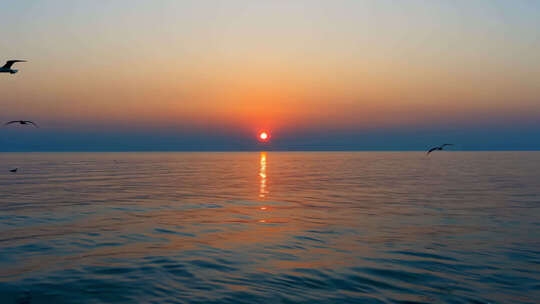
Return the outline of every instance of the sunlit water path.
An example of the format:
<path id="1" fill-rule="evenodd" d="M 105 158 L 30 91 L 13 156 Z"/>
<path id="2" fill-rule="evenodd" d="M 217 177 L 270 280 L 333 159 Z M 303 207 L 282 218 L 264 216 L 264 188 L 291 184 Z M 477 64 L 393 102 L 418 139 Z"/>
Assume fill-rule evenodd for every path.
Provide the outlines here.
<path id="1" fill-rule="evenodd" d="M 427 157 L 423 152 L 250 152 L 246 153 L 44 153 L 0 154 L 0 303 L 425 303 L 540 303 L 540 152 L 439 152 Z M 20 167 L 18 174 L 7 172 L 12 167 Z"/>

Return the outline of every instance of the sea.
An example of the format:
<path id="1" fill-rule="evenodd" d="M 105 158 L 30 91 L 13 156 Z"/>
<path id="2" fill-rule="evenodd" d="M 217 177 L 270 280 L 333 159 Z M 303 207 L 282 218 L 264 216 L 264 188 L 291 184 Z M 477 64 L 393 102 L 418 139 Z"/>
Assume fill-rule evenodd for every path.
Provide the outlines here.
<path id="1" fill-rule="evenodd" d="M 540 303 L 540 152 L 468 152 L 436 151 L 428 156 L 422 152 L 267 152 L 0 153 L 0 303 L 401 303 Z"/>

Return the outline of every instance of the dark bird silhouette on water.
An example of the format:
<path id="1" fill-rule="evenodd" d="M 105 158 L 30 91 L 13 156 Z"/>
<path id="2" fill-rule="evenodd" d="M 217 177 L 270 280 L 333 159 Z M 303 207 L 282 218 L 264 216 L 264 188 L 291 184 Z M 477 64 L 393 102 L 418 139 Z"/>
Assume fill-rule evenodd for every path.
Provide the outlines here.
<path id="1" fill-rule="evenodd" d="M 4 124 L 7 125 L 18 123 L 22 125 L 31 124 L 35 126 L 35 127 L 39 127 L 34 122 L 27 120 L 13 120 L 15 121 L 11 121 Z"/>
<path id="2" fill-rule="evenodd" d="M 436 150 L 442 151 L 445 146 L 450 146 L 454 144 L 443 144 L 443 145 L 435 147 L 432 148 L 428 150 L 426 154 L 428 155 L 432 152 Z"/>
<path id="3" fill-rule="evenodd" d="M 18 72 L 18 70 L 14 69 L 11 68 L 13 64 L 17 63 L 18 62 L 26 62 L 26 60 L 9 60 L 3 65 L 5 66 L 0 67 L 0 73 L 7 73 L 14 74 Z"/>
<path id="4" fill-rule="evenodd" d="M 18 169 L 19 168 L 16 168 L 8 170 L 13 173 L 16 173 Z"/>

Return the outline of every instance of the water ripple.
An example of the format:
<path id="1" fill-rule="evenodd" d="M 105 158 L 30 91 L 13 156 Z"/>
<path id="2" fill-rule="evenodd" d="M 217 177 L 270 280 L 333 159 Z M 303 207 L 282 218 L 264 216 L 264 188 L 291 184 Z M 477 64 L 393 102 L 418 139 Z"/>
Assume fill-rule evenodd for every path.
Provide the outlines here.
<path id="1" fill-rule="evenodd" d="M 25 162 L 24 170 L 16 175 L 0 172 L 0 297 L 2 303 L 372 303 L 540 303 L 540 235 L 538 231 L 540 208 L 540 152 L 439 153 L 436 159 L 426 159 L 422 153 L 341 153 L 268 153 L 59 153 L 4 154 L 0 162 L 11 163 Z"/>

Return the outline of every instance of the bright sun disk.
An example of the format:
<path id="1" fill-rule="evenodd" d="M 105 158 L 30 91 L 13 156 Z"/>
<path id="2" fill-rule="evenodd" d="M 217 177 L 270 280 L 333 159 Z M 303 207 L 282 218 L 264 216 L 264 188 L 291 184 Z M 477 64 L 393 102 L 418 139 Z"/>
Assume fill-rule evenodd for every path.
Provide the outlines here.
<path id="1" fill-rule="evenodd" d="M 261 141 L 265 141 L 269 138 L 269 134 L 266 132 L 263 132 L 259 133 L 259 138 Z"/>

